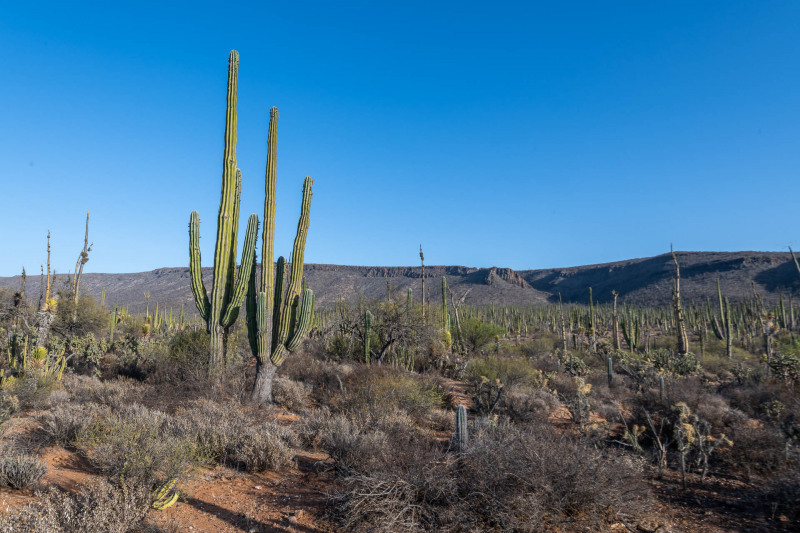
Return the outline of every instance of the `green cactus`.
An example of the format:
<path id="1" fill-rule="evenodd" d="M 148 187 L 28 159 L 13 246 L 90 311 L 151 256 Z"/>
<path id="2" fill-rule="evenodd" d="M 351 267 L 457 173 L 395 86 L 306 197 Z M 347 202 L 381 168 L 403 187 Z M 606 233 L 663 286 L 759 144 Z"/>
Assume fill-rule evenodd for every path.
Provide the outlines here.
<path id="1" fill-rule="evenodd" d="M 309 216 L 313 182 L 309 176 L 305 178 L 303 186 L 301 212 L 293 248 L 291 266 L 287 265 L 284 257 L 278 257 L 276 272 L 272 269 L 274 253 L 275 207 L 278 109 L 274 107 L 270 110 L 265 192 L 264 223 L 262 237 L 262 264 L 260 286 L 256 281 L 255 257 L 251 258 L 253 266 L 248 273 L 250 278 L 247 296 L 247 316 L 248 334 L 252 351 L 257 360 L 255 382 L 251 397 L 257 403 L 272 403 L 272 379 L 277 369 L 291 352 L 297 349 L 310 330 L 314 309 L 314 293 L 309 289 L 304 287 L 303 272 L 305 246 L 309 225 Z M 284 281 L 289 277 L 286 290 Z"/>
<path id="2" fill-rule="evenodd" d="M 453 447 L 457 453 L 462 453 L 466 452 L 468 445 L 467 413 L 465 405 L 459 405 L 456 410 L 455 429 L 453 437 Z"/>
<path id="3" fill-rule="evenodd" d="M 254 260 L 258 225 L 257 215 L 253 214 L 249 217 L 242 256 L 241 269 L 237 278 L 236 265 L 236 256 L 241 188 L 241 173 L 236 166 L 236 145 L 238 65 L 238 54 L 235 50 L 230 53 L 229 60 L 222 186 L 216 238 L 211 295 L 209 299 L 201 274 L 201 255 L 199 245 L 199 215 L 195 210 L 191 213 L 189 226 L 190 242 L 190 262 L 191 284 L 197 308 L 210 334 L 210 348 L 209 371 L 213 373 L 219 370 L 225 359 L 228 330 L 235 322 L 247 290 L 247 283 Z"/>

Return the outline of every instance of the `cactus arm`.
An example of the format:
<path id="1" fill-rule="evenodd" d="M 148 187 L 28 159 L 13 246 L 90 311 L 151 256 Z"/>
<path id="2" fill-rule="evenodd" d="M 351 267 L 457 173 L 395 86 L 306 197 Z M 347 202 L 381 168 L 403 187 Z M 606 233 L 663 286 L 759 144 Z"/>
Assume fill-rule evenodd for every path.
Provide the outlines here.
<path id="1" fill-rule="evenodd" d="M 204 322 L 208 320 L 210 304 L 202 278 L 201 265 L 201 254 L 199 244 L 199 216 L 197 211 L 192 211 L 190 218 L 189 228 L 190 240 L 190 264 L 191 286 L 197 308 Z"/>
<path id="2" fill-rule="evenodd" d="M 233 216 L 236 210 L 234 204 L 236 193 L 236 140 L 237 118 L 238 54 L 235 50 L 230 52 L 229 61 L 225 131 L 224 138 L 223 177 L 217 227 L 212 291 L 210 300 L 211 308 L 209 317 L 213 324 L 219 324 L 226 306 L 226 298 L 228 290 L 229 277 L 231 242 L 234 235 L 234 228 L 238 222 L 233 220 Z M 212 329 L 212 335 L 218 333 Z"/>
<path id="3" fill-rule="evenodd" d="M 280 366 L 284 361 L 289 354 L 288 350 L 284 344 L 279 344 L 270 357 L 271 362 L 276 366 Z"/>
<path id="4" fill-rule="evenodd" d="M 298 315 L 290 339 L 286 345 L 287 349 L 291 352 L 297 349 L 310 330 L 312 321 L 314 302 L 314 296 L 313 291 L 309 289 L 305 289 L 303 293 L 303 297 L 298 310 Z"/>
<path id="5" fill-rule="evenodd" d="M 251 277 L 250 272 L 253 267 L 256 243 L 258 234 L 258 218 L 256 214 L 251 214 L 248 222 L 242 255 L 241 266 L 240 272 L 233 289 L 231 297 L 222 320 L 223 327 L 229 327 L 235 322 L 247 291 L 249 282 Z"/>
<path id="6" fill-rule="evenodd" d="M 309 226 L 310 202 L 312 195 L 312 190 L 313 180 L 307 175 L 303 183 L 301 210 L 297 231 L 293 247 L 291 269 L 291 277 L 287 297 L 287 304 L 296 305 L 295 300 L 299 298 L 301 291 L 301 285 L 303 277 L 304 253 Z"/>
<path id="7" fill-rule="evenodd" d="M 276 171 L 277 159 L 277 130 L 279 115 L 277 107 L 271 107 L 270 114 L 267 147 L 267 161 L 265 175 L 264 225 L 262 231 L 262 261 L 261 284 L 260 290 L 266 293 L 268 298 L 272 298 L 275 291 L 273 266 L 274 256 L 274 243 L 277 175 Z M 273 310 L 269 310 L 270 316 Z"/>
<path id="8" fill-rule="evenodd" d="M 301 213 L 293 248 L 290 279 L 287 292 L 280 311 L 280 318 L 278 322 L 277 344 L 284 344 L 293 328 L 292 321 L 299 303 L 303 274 L 304 251 L 309 224 L 310 201 L 312 194 L 312 186 L 313 182 L 310 177 L 306 177 L 304 181 L 301 209 Z M 276 313 L 278 309 L 276 292 Z"/>
<path id="9" fill-rule="evenodd" d="M 232 233 L 230 247 L 230 253 L 226 291 L 226 301 L 233 290 L 234 280 L 236 279 L 237 265 L 237 256 L 238 234 L 242 176 L 241 172 L 237 167 L 236 171 L 233 210 L 233 219 L 234 223 L 232 229 Z"/>

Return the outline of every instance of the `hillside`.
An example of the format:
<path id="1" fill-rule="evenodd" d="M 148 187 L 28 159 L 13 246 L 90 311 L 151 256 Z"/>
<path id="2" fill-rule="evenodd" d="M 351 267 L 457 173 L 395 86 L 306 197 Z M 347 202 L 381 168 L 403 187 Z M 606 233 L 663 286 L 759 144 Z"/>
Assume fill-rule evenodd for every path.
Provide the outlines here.
<path id="1" fill-rule="evenodd" d="M 467 292 L 466 303 L 473 305 L 501 304 L 536 305 L 557 300 L 559 292 L 565 302 L 587 302 L 588 288 L 592 286 L 595 299 L 601 303 L 610 301 L 612 289 L 620 293 L 620 302 L 638 305 L 663 305 L 670 301 L 674 266 L 668 253 L 659 256 L 594 265 L 551 269 L 517 271 L 506 268 L 478 268 L 459 266 L 426 266 L 426 292 L 430 301 L 438 301 L 441 296 L 441 279 L 444 275 L 454 295 L 459 298 Z M 719 277 L 724 293 L 734 301 L 752 295 L 753 287 L 768 300 L 777 299 L 781 293 L 800 297 L 800 278 L 788 252 L 677 252 L 682 274 L 682 292 L 687 301 L 698 301 L 716 297 L 716 282 Z M 412 287 L 415 300 L 421 297 L 421 267 L 376 267 L 309 264 L 304 267 L 308 285 L 314 289 L 319 307 L 330 306 L 339 298 L 351 299 L 363 294 L 367 299 L 386 295 L 387 283 L 403 293 Z M 177 308 L 184 304 L 187 311 L 194 311 L 188 267 L 159 269 L 147 272 L 120 274 L 84 273 L 81 292 L 99 298 L 104 287 L 108 304 L 118 299 L 136 313 L 144 309 L 145 293 L 150 293 L 150 302 Z M 40 292 L 40 277 L 29 276 L 26 289 L 29 298 L 36 300 Z M 0 277 L 0 285 L 17 290 L 20 284 L 20 276 Z M 210 288 L 211 268 L 203 268 L 204 278 Z M 60 274 L 58 288 L 67 279 Z"/>

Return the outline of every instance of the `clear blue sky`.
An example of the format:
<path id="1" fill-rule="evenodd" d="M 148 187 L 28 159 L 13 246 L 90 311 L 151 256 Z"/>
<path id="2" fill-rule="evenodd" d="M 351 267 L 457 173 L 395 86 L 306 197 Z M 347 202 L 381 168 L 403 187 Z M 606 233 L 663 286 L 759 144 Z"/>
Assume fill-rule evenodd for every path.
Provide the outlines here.
<path id="1" fill-rule="evenodd" d="M 227 56 L 231 48 L 240 51 L 238 160 L 244 176 L 241 234 L 248 213 L 262 214 L 268 107 L 279 106 L 277 253 L 290 254 L 304 175 L 316 179 L 306 257 L 307 262 L 370 265 L 416 265 L 421 242 L 428 264 L 494 265 L 525 269 L 596 263 L 666 253 L 672 241 L 678 250 L 785 250 L 788 244 L 799 248 L 800 150 L 800 1 L 620 2 L 378 2 L 3 2 L 0 6 L 0 146 L 2 201 L 0 275 L 16 275 L 24 265 L 34 275 L 45 258 L 45 235 L 52 230 L 53 266 L 62 273 L 72 268 L 82 244 L 85 211 L 91 210 L 90 240 L 95 242 L 87 272 L 131 272 L 188 264 L 188 221 L 191 210 L 200 211 L 204 265 L 211 265 L 220 187 Z"/>

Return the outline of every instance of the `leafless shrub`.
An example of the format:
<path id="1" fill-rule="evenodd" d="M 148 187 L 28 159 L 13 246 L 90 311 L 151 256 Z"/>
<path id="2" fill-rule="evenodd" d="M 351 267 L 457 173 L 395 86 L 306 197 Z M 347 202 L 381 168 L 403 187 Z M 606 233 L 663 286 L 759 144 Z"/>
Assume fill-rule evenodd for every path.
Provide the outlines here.
<path id="1" fill-rule="evenodd" d="M 506 424 L 494 425 L 487 424 L 477 430 L 468 450 L 457 458 L 444 452 L 418 434 L 388 435 L 383 441 L 360 447 L 357 456 L 353 456 L 344 480 L 345 487 L 331 499 L 332 513 L 348 531 L 482 531 L 603 530 L 616 521 L 632 521 L 649 510 L 649 493 L 642 479 L 641 465 L 633 460 L 613 453 L 603 452 L 558 433 L 548 426 L 518 427 Z"/>

